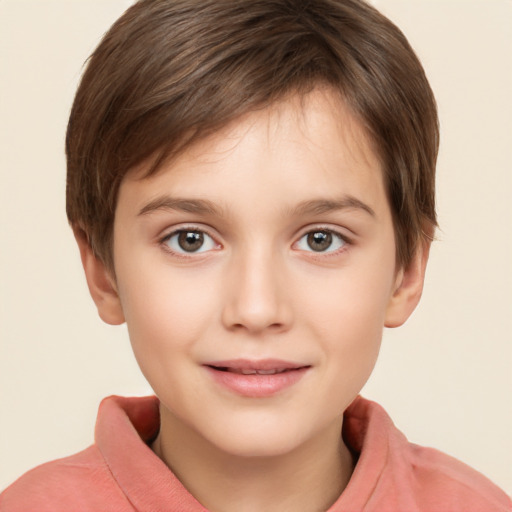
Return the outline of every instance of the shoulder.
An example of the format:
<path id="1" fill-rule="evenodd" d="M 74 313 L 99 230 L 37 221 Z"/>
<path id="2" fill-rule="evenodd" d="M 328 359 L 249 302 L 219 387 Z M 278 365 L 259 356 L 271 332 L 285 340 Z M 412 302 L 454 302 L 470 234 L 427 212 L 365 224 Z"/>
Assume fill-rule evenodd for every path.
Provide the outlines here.
<path id="1" fill-rule="evenodd" d="M 84 512 L 102 510 L 131 511 L 133 509 L 111 475 L 110 471 L 97 447 L 93 445 L 85 450 L 74 455 L 47 463 L 30 470 L 8 487 L 0 496 L 0 512 L 28 512 L 32 511 L 43 512 L 49 511 L 56 512 L 74 510 L 79 510 Z"/>
<path id="2" fill-rule="evenodd" d="M 404 434 L 398 429 L 384 409 L 374 402 L 358 397 L 345 412 L 343 437 L 354 453 L 358 454 L 358 460 L 351 480 L 344 494 L 348 502 L 356 501 L 361 504 L 360 510 L 404 512 L 512 512 L 512 502 L 506 494 L 482 474 L 456 459 L 433 448 L 422 447 L 408 441 Z"/>
<path id="3" fill-rule="evenodd" d="M 420 503 L 424 504 L 426 510 L 446 511 L 459 510 L 470 512 L 512 511 L 512 500 L 498 487 L 482 474 L 458 460 L 433 448 L 428 448 L 409 443 L 408 448 L 408 459 L 413 484 L 416 488 L 416 494 Z"/>

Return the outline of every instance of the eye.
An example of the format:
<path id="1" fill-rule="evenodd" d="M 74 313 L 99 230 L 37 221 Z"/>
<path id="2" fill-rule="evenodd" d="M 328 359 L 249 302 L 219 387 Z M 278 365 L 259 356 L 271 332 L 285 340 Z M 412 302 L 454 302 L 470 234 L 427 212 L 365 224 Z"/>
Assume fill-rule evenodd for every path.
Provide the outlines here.
<path id="1" fill-rule="evenodd" d="M 205 232 L 197 230 L 190 230 L 184 229 L 176 231 L 165 237 L 162 242 L 168 246 L 173 252 L 180 253 L 202 253 L 213 249 L 217 247 L 216 242 Z"/>
<path id="2" fill-rule="evenodd" d="M 297 248 L 304 251 L 323 252 L 334 252 L 344 247 L 348 242 L 339 234 L 330 230 L 322 230 L 311 231 L 300 238 L 300 239 L 297 243 Z"/>

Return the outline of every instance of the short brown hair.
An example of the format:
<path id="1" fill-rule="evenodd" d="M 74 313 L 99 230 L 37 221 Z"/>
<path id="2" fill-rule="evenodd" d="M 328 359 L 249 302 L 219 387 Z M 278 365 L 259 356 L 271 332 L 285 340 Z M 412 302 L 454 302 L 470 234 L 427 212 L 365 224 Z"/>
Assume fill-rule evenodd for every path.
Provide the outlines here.
<path id="1" fill-rule="evenodd" d="M 407 266 L 419 241 L 431 234 L 436 225 L 435 202 L 435 171 L 439 134 L 435 100 L 419 60 L 399 29 L 375 9 L 361 0 L 138 0 L 110 29 L 90 58 L 76 95 L 69 121 L 66 142 L 67 166 L 67 216 L 73 228 L 83 230 L 97 256 L 113 271 L 112 239 L 115 210 L 120 183 L 128 171 L 152 155 L 158 156 L 149 174 L 155 171 L 163 160 L 222 127 L 242 114 L 265 107 L 293 93 L 305 94 L 318 85 L 327 85 L 337 91 L 366 129 L 382 165 L 395 228 L 398 264 Z"/>

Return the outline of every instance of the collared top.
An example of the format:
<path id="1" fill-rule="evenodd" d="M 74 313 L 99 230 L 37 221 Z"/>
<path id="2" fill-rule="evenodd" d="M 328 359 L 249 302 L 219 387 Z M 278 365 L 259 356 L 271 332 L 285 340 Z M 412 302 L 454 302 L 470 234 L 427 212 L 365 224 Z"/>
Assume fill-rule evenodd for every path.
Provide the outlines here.
<path id="1" fill-rule="evenodd" d="M 156 512 L 162 511 L 191 512 L 208 512 L 184 487 L 168 467 L 153 453 L 148 444 L 156 435 L 160 426 L 158 398 L 154 397 L 130 398 L 114 396 L 104 399 L 100 406 L 96 425 L 94 445 L 77 454 L 42 465 L 28 472 L 6 489 L 0 496 L 0 512 L 67 512 L 71 511 Z M 339 498 L 326 512 L 512 512 L 512 503 L 507 495 L 481 474 L 453 458 L 433 449 L 421 447 L 408 442 L 404 435 L 396 428 L 388 415 L 378 404 L 358 397 L 344 413 L 343 439 L 358 459 L 349 483 Z"/>

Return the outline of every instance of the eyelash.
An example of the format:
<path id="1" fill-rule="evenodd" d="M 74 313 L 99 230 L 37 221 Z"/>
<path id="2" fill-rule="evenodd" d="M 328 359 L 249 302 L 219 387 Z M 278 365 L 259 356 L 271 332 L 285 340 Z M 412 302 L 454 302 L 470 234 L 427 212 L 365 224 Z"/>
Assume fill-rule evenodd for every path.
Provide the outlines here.
<path id="1" fill-rule="evenodd" d="M 221 247 L 221 245 L 216 241 L 215 237 L 211 235 L 208 231 L 201 227 L 195 226 L 184 226 L 176 229 L 159 239 L 159 243 L 163 248 L 163 249 L 171 254 L 176 257 L 186 259 L 197 258 L 198 254 L 202 254 L 208 252 L 212 250 L 197 252 L 193 252 L 187 253 L 186 251 L 180 252 L 172 249 L 168 244 L 169 240 L 170 240 L 175 236 L 182 233 L 195 233 L 205 235 L 211 239 L 216 247 Z"/>
<path id="2" fill-rule="evenodd" d="M 205 251 L 193 252 L 186 253 L 186 251 L 180 252 L 172 249 L 168 243 L 173 237 L 181 233 L 195 233 L 205 235 L 211 239 L 217 248 L 222 247 L 210 233 L 202 227 L 194 226 L 183 226 L 167 234 L 159 239 L 159 244 L 168 252 L 177 257 L 187 259 L 196 258 L 201 254 L 210 252 L 216 249 L 209 249 Z M 303 232 L 297 240 L 293 244 L 295 247 L 303 238 L 315 233 L 325 233 L 330 234 L 342 241 L 343 245 L 339 249 L 323 251 L 305 250 L 303 251 L 309 253 L 316 258 L 323 258 L 335 256 L 346 251 L 348 246 L 352 245 L 352 240 L 344 234 L 332 228 L 324 226 L 319 226 Z"/>
<path id="3" fill-rule="evenodd" d="M 304 252 L 309 252 L 311 256 L 317 258 L 326 258 L 330 257 L 337 256 L 344 252 L 349 248 L 347 247 L 353 244 L 352 239 L 336 230 L 330 227 L 324 226 L 318 226 L 304 232 L 293 245 L 297 245 L 300 241 L 309 235 L 317 233 L 325 233 L 330 234 L 342 241 L 343 245 L 339 248 L 334 250 L 320 251 L 314 251 L 313 249 Z"/>

